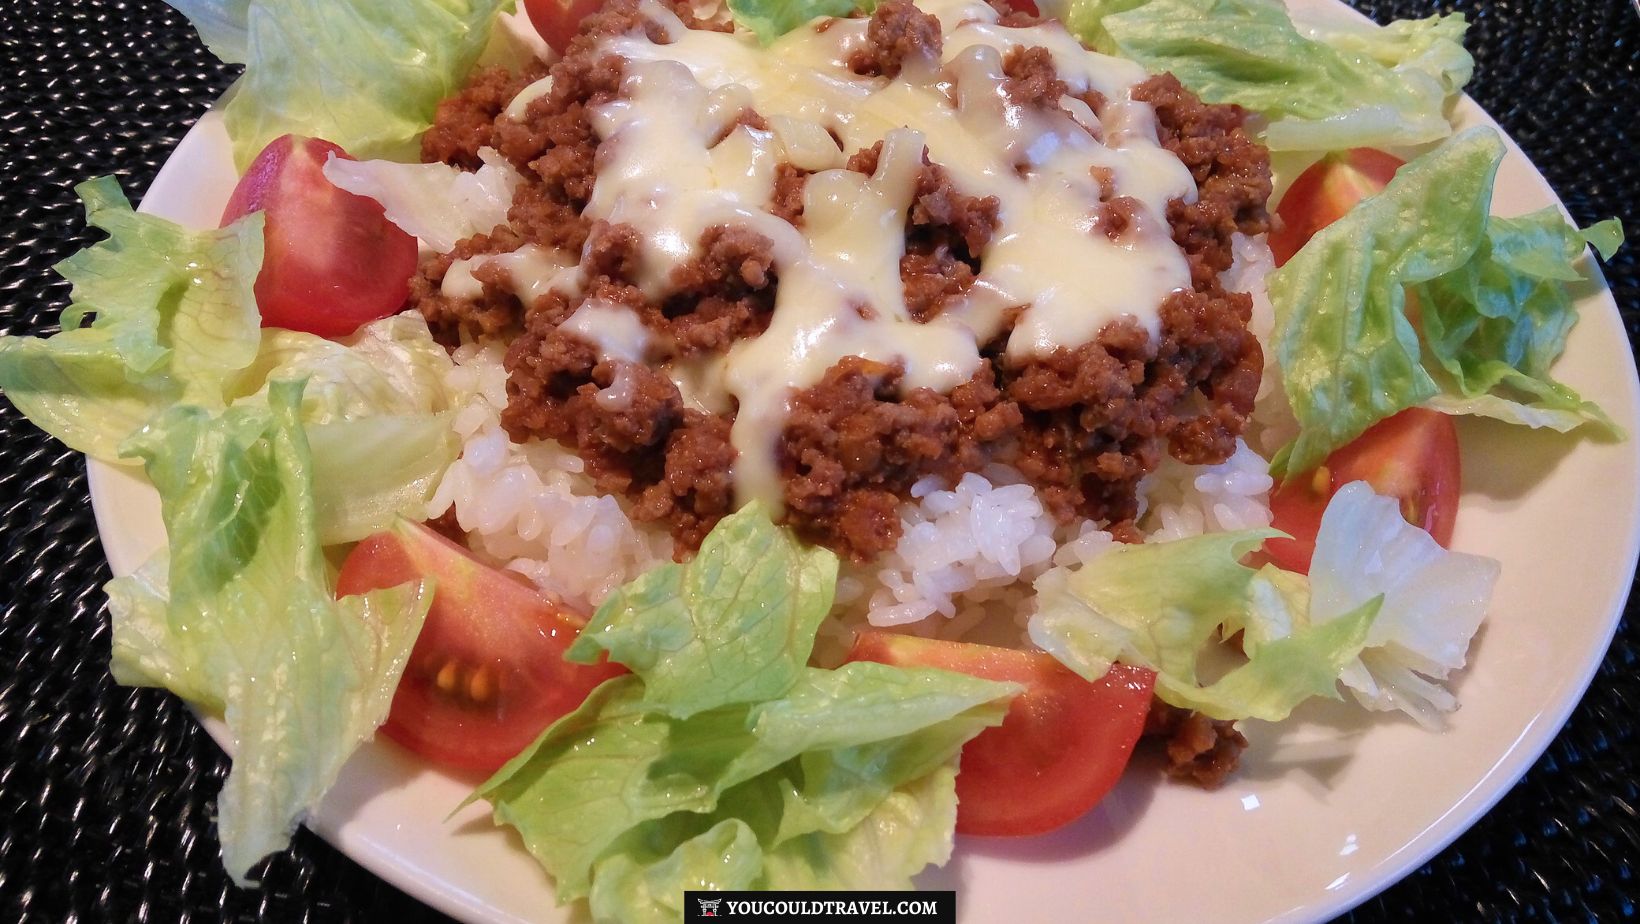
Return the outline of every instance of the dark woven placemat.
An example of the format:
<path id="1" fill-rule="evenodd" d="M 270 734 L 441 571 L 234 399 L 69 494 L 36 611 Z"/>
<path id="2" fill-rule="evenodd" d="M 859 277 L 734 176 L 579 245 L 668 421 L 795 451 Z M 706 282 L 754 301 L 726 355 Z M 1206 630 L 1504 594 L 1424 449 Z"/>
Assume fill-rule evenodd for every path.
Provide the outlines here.
<path id="1" fill-rule="evenodd" d="M 25 423 L 0 400 L 0 814 L 0 919 L 11 921 L 421 921 L 441 918 L 376 879 L 305 830 L 269 867 L 260 889 L 235 890 L 221 873 L 212 814 L 227 762 L 185 709 L 167 694 L 118 688 L 107 676 L 108 627 L 98 587 L 109 577 L 89 508 L 83 461 Z M 233 75 L 204 52 L 182 20 L 157 0 L 0 0 L 0 333 L 40 332 L 66 301 L 66 288 L 47 269 L 89 241 L 70 187 L 85 178 L 114 172 L 134 196 L 146 187 L 174 144 Z M 1439 857 L 1349 916 L 1353 922 L 1415 920 L 1601 921 L 1635 917 L 1640 835 L 1636 726 L 1640 719 L 1636 610 L 1633 606 L 1590 692 L 1548 753 L 1491 813 Z M 1356 0 L 1378 20 L 1458 9 L 1469 13 L 1479 72 L 1472 91 L 1515 137 L 1583 222 L 1617 214 L 1635 228 L 1640 185 L 1634 126 L 1640 113 L 1640 19 L 1627 0 L 1479 0 L 1438 4 L 1423 0 Z M 1640 335 L 1640 248 L 1631 245 L 1607 270 L 1632 339 Z"/>

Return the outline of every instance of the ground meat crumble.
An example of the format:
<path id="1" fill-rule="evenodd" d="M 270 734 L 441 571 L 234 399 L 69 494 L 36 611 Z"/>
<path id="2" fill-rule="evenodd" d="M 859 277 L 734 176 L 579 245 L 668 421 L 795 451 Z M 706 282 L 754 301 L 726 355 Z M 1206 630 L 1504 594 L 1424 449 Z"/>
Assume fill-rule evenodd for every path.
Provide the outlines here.
<path id="1" fill-rule="evenodd" d="M 1259 346 L 1246 329 L 1252 301 L 1222 288 L 1217 276 L 1231 264 L 1231 235 L 1267 231 L 1268 155 L 1244 130 L 1241 109 L 1205 104 L 1165 74 L 1139 85 L 1133 95 L 1155 107 L 1160 143 L 1184 162 L 1200 189 L 1196 202 L 1172 201 L 1166 219 L 1190 266 L 1193 289 L 1173 293 L 1160 308 L 1160 336 L 1153 338 L 1131 318 L 1110 324 L 1091 342 L 1017 365 L 1001 357 L 1006 332 L 982 349 L 987 361 L 973 379 L 946 395 L 899 388 L 902 369 L 851 357 L 835 365 L 817 385 L 797 394 L 778 447 L 787 520 L 805 536 L 861 561 L 892 547 L 899 538 L 897 507 L 913 482 L 929 473 L 954 478 L 998 460 L 1021 470 L 1056 517 L 1095 517 L 1123 538 L 1135 538 L 1136 485 L 1168 453 L 1191 465 L 1224 461 L 1252 406 L 1263 362 Z M 668 523 L 684 556 L 733 505 L 731 416 L 689 408 L 668 376 L 642 363 L 601 362 L 591 345 L 559 327 L 578 307 L 556 293 L 524 305 L 497 271 L 474 270 L 483 292 L 477 299 L 447 299 L 440 287 L 453 261 L 535 244 L 582 254 L 590 296 L 633 307 L 675 357 L 710 357 L 767 328 L 779 282 L 768 240 L 748 229 L 720 226 L 705 231 L 695 259 L 673 272 L 670 295 L 651 301 L 636 286 L 637 236 L 631 227 L 593 223 L 582 215 L 596 182 L 597 141 L 588 111 L 620 94 L 622 60 L 597 54 L 600 37 L 648 27 L 632 0 L 619 0 L 591 18 L 566 55 L 551 68 L 552 86 L 516 121 L 501 114 L 515 94 L 542 74 L 483 71 L 460 94 L 442 104 L 423 144 L 423 158 L 474 170 L 482 147 L 493 147 L 524 175 L 505 226 L 461 242 L 453 253 L 426 259 L 413 283 L 412 299 L 443 343 L 466 337 L 511 337 L 506 428 L 514 439 L 554 439 L 580 453 L 601 490 L 632 497 L 635 517 Z M 965 195 L 925 152 L 900 267 L 908 311 L 916 321 L 929 321 L 972 285 L 999 219 L 996 198 Z M 857 74 L 893 77 L 912 60 L 939 60 L 939 23 L 906 0 L 888 0 L 878 6 L 848 66 Z M 1023 47 L 1005 56 L 1006 93 L 1017 107 L 1055 107 L 1068 90 L 1046 49 Z M 776 171 L 772 211 L 800 227 L 808 172 L 786 163 Z M 1119 240 L 1137 219 L 1133 201 L 1106 192 L 1095 230 Z M 847 168 L 873 174 L 881 145 L 851 153 Z M 1195 726 L 1175 721 L 1177 742 L 1206 740 Z M 1077 97 L 1097 115 L 1105 100 L 1091 92 Z M 749 109 L 736 123 L 755 129 L 766 123 Z M 1227 735 L 1218 734 L 1200 754 L 1219 754 Z M 678 12 L 687 24 L 703 28 L 680 2 Z M 1008 25 L 1030 25 L 1031 18 L 1014 14 Z"/>
<path id="2" fill-rule="evenodd" d="M 943 45 L 943 38 L 939 21 L 932 15 L 917 9 L 911 0 L 886 0 L 876 7 L 867 29 L 865 46 L 853 53 L 848 61 L 850 70 L 859 75 L 896 77 L 909 62 L 918 62 L 931 67 L 939 61 Z"/>
<path id="3" fill-rule="evenodd" d="M 1165 768 L 1169 777 L 1192 782 L 1205 788 L 1217 788 L 1233 773 L 1248 742 L 1231 721 L 1211 719 L 1197 712 L 1172 706 L 1155 698 L 1147 715 L 1143 738 L 1158 743 L 1165 760 Z"/>

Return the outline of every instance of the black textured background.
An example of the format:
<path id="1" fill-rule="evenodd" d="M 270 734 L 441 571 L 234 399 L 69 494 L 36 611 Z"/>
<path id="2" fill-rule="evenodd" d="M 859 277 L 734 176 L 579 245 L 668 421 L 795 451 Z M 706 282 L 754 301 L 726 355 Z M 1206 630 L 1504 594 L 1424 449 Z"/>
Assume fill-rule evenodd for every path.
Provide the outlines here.
<path id="1" fill-rule="evenodd" d="M 439 919 L 305 831 L 267 870 L 259 890 L 234 890 L 219 869 L 213 804 L 228 763 L 181 705 L 165 693 L 119 689 L 107 676 L 108 628 L 98 588 L 109 576 L 92 520 L 82 460 L 19 419 L 9 403 L 0 401 L 0 824 L 0 921 L 418 921 Z M 206 54 L 180 18 L 157 0 L 0 0 L 0 333 L 44 333 L 68 294 L 47 268 L 89 242 L 70 187 L 87 177 L 115 173 L 134 197 L 147 187 L 173 145 L 234 75 Z M 1636 819 L 1639 621 L 1633 604 L 1593 687 L 1549 752 L 1495 809 L 1435 860 L 1347 917 L 1356 923 L 1401 920 L 1610 921 L 1636 917 L 1640 822 Z M 1377 20 L 1461 9 L 1472 21 L 1470 44 L 1480 65 L 1471 91 L 1528 152 L 1582 223 L 1617 214 L 1631 230 L 1639 223 L 1640 18 L 1628 0 L 1513 0 L 1434 3 L 1425 0 L 1354 0 Z M 1632 244 L 1606 269 L 1633 343 L 1640 332 L 1640 247 Z"/>

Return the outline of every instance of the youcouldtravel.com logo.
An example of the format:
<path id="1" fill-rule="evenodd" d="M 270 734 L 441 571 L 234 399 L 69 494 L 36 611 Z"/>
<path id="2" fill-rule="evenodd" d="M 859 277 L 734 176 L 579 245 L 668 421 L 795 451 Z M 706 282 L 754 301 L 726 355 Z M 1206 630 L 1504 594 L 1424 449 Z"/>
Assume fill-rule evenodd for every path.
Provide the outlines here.
<path id="1" fill-rule="evenodd" d="M 886 919 L 903 919 L 908 922 L 936 922 L 955 924 L 955 893 L 950 891 L 906 892 L 718 892 L 690 891 L 685 893 L 684 921 L 698 921 L 707 919 L 743 922 L 874 921 Z"/>

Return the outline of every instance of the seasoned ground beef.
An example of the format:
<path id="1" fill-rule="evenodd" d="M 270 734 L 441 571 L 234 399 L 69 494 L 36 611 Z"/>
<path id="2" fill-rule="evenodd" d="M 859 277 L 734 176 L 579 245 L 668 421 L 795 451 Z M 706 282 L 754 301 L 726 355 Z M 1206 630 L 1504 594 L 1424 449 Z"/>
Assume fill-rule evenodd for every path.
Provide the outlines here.
<path id="1" fill-rule="evenodd" d="M 998 25 L 1010 28 L 1018 28 L 1027 27 L 1039 24 L 1042 20 L 1041 16 L 1016 8 L 1012 0 L 988 0 L 988 4 L 999 14 Z"/>
<path id="2" fill-rule="evenodd" d="M 1175 707 L 1155 699 L 1147 716 L 1143 737 L 1159 743 L 1166 760 L 1166 772 L 1171 778 L 1190 781 L 1209 789 L 1218 787 L 1233 773 L 1248 742 L 1231 721 L 1213 720 L 1197 712 Z"/>
<path id="3" fill-rule="evenodd" d="M 1189 168 L 1201 192 L 1194 204 L 1176 200 L 1170 204 L 1168 215 L 1176 241 L 1190 260 L 1193 282 L 1198 290 L 1214 288 L 1217 276 L 1232 264 L 1231 236 L 1237 231 L 1250 236 L 1269 231 L 1269 217 L 1265 207 L 1272 188 L 1268 152 L 1242 129 L 1246 113 L 1238 106 L 1205 104 L 1169 73 L 1150 78 L 1134 89 L 1133 98 L 1150 103 L 1156 110 L 1159 141 Z"/>
<path id="4" fill-rule="evenodd" d="M 733 463 L 737 454 L 730 442 L 731 420 L 727 417 L 686 409 L 682 423 L 670 435 L 666 444 L 663 477 L 643 490 L 634 509 L 636 519 L 668 523 L 675 541 L 684 548 L 697 548 L 719 519 L 734 509 Z"/>
<path id="5" fill-rule="evenodd" d="M 987 361 L 973 379 L 946 395 L 900 388 L 901 369 L 856 358 L 843 359 L 815 385 L 796 394 L 777 448 L 788 522 L 809 538 L 862 561 L 892 546 L 899 538 L 898 508 L 912 482 L 931 474 L 954 478 L 996 460 L 1018 468 L 1057 518 L 1094 517 L 1124 540 L 1137 539 L 1135 487 L 1168 453 L 1192 465 L 1224 461 L 1250 412 L 1263 363 L 1258 344 L 1246 329 L 1251 299 L 1223 290 L 1217 275 L 1230 265 L 1232 234 L 1267 230 L 1268 154 L 1245 133 L 1239 108 L 1206 105 L 1165 75 L 1145 81 L 1134 94 L 1155 106 L 1159 141 L 1185 163 L 1200 189 L 1196 202 L 1171 202 L 1165 217 L 1191 268 L 1192 288 L 1171 294 L 1160 308 L 1158 337 L 1130 319 L 1113 322 L 1089 343 L 1015 364 L 1002 355 L 1008 329 L 981 350 Z M 467 337 L 515 336 L 507 355 L 509 404 L 502 421 L 514 439 L 555 439 L 579 453 L 601 489 L 632 497 L 635 517 L 669 523 L 683 557 L 734 504 L 732 407 L 714 415 L 689 404 L 668 376 L 643 363 L 602 360 L 593 345 L 559 328 L 588 297 L 633 307 L 664 357 L 706 362 L 767 329 L 779 286 L 770 239 L 744 228 L 717 225 L 701 235 L 694 259 L 673 271 L 666 293 L 652 300 L 638 288 L 638 233 L 630 227 L 592 222 L 580 215 L 594 191 L 598 144 L 588 112 L 619 95 L 623 62 L 596 54 L 598 37 L 639 28 L 636 0 L 616 0 L 599 13 L 552 70 L 553 85 L 517 122 L 499 115 L 527 78 L 487 72 L 442 108 L 423 154 L 470 170 L 481 146 L 493 146 L 524 174 L 505 228 L 461 242 L 454 253 L 427 260 L 414 283 L 413 299 L 444 343 Z M 971 286 L 998 226 L 998 201 L 965 194 L 925 150 L 899 267 L 909 312 L 916 321 L 930 322 Z M 492 268 L 474 272 L 484 291 L 478 299 L 447 299 L 439 289 L 453 259 L 512 250 L 526 242 L 580 253 L 586 280 L 581 296 L 552 292 L 525 306 Z M 905 0 L 879 4 L 849 65 L 858 74 L 893 76 L 912 59 L 937 61 L 941 44 L 938 22 Z M 1045 49 L 1024 47 L 1005 56 L 1006 92 L 1016 105 L 1053 109 L 1068 91 Z M 1117 192 L 1107 171 L 1093 233 L 1124 240 L 1147 216 Z M 784 163 L 775 169 L 772 211 L 800 228 L 808 171 Z M 874 174 L 881 145 L 854 152 L 847 168 Z M 1215 760 L 1235 733 L 1225 729 L 1198 751 Z M 748 108 L 735 123 L 762 131 L 768 121 Z M 1092 91 L 1079 97 L 1097 115 L 1106 101 Z M 1178 740 L 1199 743 L 1205 734 L 1191 726 Z"/>
<path id="6" fill-rule="evenodd" d="M 944 40 L 937 18 L 916 8 L 910 0 L 886 0 L 877 6 L 871 17 L 866 34 L 867 44 L 853 53 L 849 60 L 850 70 L 857 74 L 872 76 L 896 77 L 909 61 L 920 61 L 931 66 L 940 60 Z"/>
<path id="7" fill-rule="evenodd" d="M 1003 62 L 1004 73 L 1008 79 L 1004 84 L 1005 91 L 1014 104 L 1022 107 L 1051 109 L 1058 108 L 1060 99 L 1068 92 L 1068 85 L 1059 78 L 1050 53 L 1047 48 L 1018 46 L 1011 50 Z"/>
<path id="8" fill-rule="evenodd" d="M 912 318 L 923 323 L 937 315 L 949 300 L 968 291 L 980 266 L 979 258 L 996 231 L 1000 202 L 993 196 L 977 197 L 960 194 L 944 168 L 929 161 L 926 147 L 922 155 L 924 164 L 919 176 L 907 224 L 905 251 L 900 267 L 906 305 Z M 847 169 L 868 175 L 876 172 L 881 152 L 881 142 L 853 154 L 846 163 Z"/>
<path id="9" fill-rule="evenodd" d="M 674 428 L 683 420 L 683 406 L 677 387 L 663 374 L 642 363 L 600 360 L 594 347 L 577 336 L 555 327 L 538 338 L 532 330 L 514 341 L 506 359 L 513 372 L 509 380 L 509 403 L 501 421 L 514 438 L 548 438 L 572 447 L 587 463 L 587 470 L 603 490 L 613 494 L 647 486 L 656 479 L 654 449 L 663 448 Z"/>
<path id="10" fill-rule="evenodd" d="M 483 284 L 483 294 L 477 299 L 450 298 L 443 295 L 441 289 L 444 278 L 454 261 L 487 254 L 512 252 L 526 240 L 510 227 L 501 226 L 486 234 L 480 234 L 459 242 L 449 254 L 431 256 L 423 260 L 411 282 L 410 303 L 416 307 L 426 320 L 435 339 L 449 347 L 459 343 L 462 332 L 472 338 L 505 336 L 517 330 L 524 308 L 504 280 L 498 280 L 493 274 L 476 272 L 473 276 Z"/>
<path id="11" fill-rule="evenodd" d="M 1129 235 L 1140 215 L 1142 205 L 1138 200 L 1125 196 L 1115 196 L 1102 203 L 1095 222 L 1097 229 L 1113 242 L 1119 242 Z"/>
<path id="12" fill-rule="evenodd" d="M 986 459 L 973 430 L 992 406 L 973 407 L 973 398 L 917 389 L 901 395 L 899 385 L 903 369 L 849 356 L 830 369 L 820 383 L 800 393 L 793 402 L 777 454 L 786 483 L 785 496 L 789 518 L 808 539 L 830 545 L 863 560 L 893 545 L 899 534 L 898 504 L 913 482 L 930 473 L 954 478 L 983 465 Z M 991 370 L 982 369 L 975 385 L 994 401 L 997 396 L 989 384 Z M 970 420 L 966 422 L 956 402 L 967 400 Z"/>
<path id="13" fill-rule="evenodd" d="M 771 240 L 744 227 L 714 226 L 702 233 L 698 256 L 674 271 L 670 282 L 675 289 L 662 305 L 647 308 L 645 318 L 648 325 L 670 335 L 681 358 L 723 352 L 737 340 L 754 337 L 766 330 L 774 305 L 775 276 Z"/>
<path id="14" fill-rule="evenodd" d="M 424 162 L 442 162 L 470 170 L 480 168 L 479 148 L 493 146 L 497 120 L 512 99 L 530 83 L 545 73 L 543 68 L 533 64 L 529 69 L 516 73 L 500 68 L 479 69 L 459 94 L 439 102 L 432 125 L 423 136 L 421 150 Z"/>
<path id="15" fill-rule="evenodd" d="M 788 162 L 777 165 L 772 196 L 771 212 L 796 227 L 802 227 L 802 216 L 804 208 L 803 196 L 807 180 L 811 172 L 794 166 Z"/>

